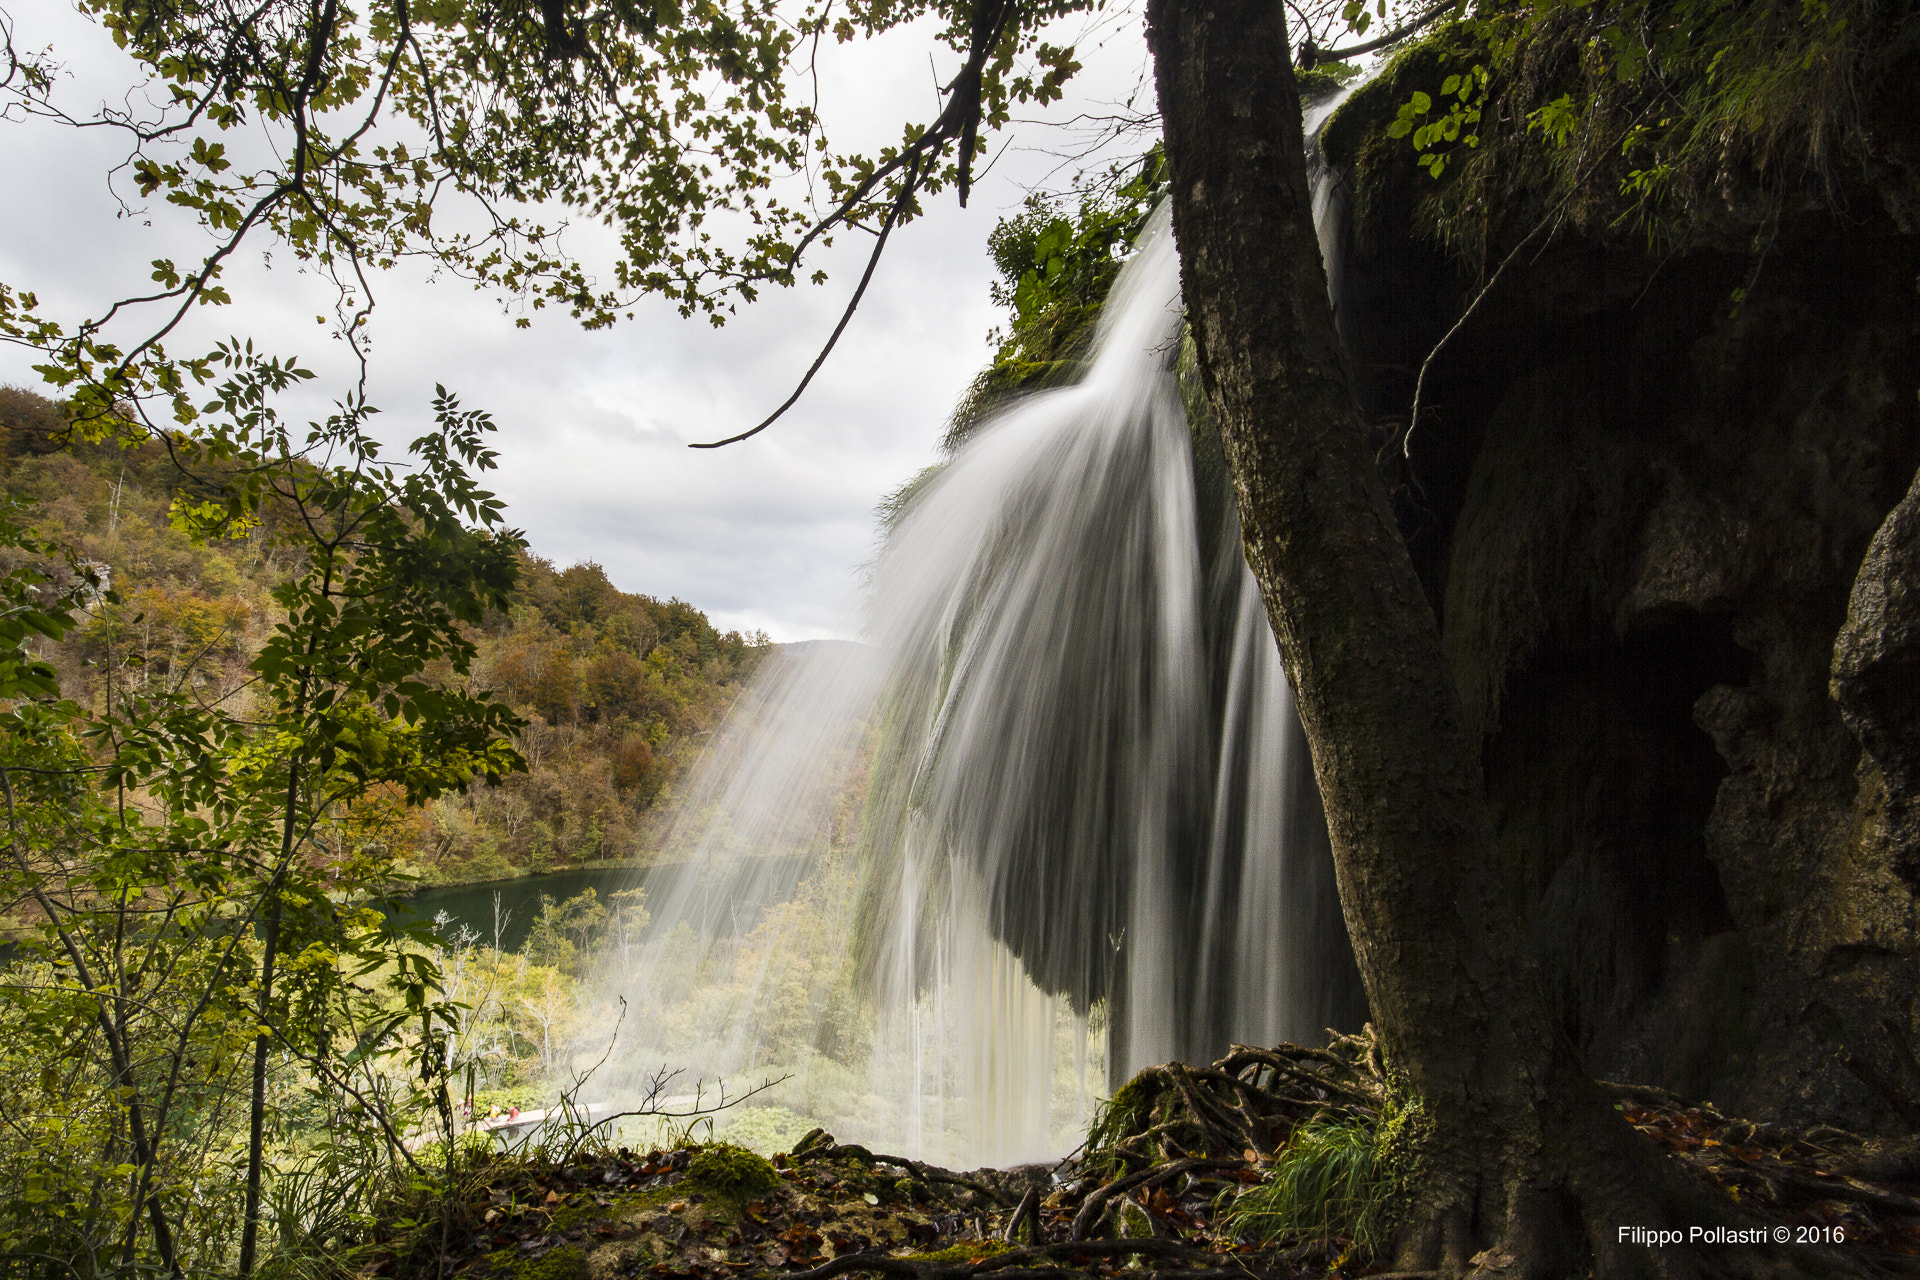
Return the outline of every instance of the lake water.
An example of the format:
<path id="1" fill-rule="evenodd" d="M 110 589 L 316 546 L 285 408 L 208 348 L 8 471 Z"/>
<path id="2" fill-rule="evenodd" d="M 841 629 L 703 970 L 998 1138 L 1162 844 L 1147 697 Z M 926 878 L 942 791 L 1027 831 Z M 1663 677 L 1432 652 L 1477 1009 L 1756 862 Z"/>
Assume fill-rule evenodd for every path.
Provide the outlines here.
<path id="1" fill-rule="evenodd" d="M 645 886 L 649 904 L 660 902 L 714 869 L 703 863 L 673 863 L 641 868 L 570 869 L 505 880 L 422 889 L 409 897 L 407 904 L 429 921 L 443 911 L 450 918 L 449 931 L 466 925 L 486 943 L 494 941 L 497 902 L 500 947 L 514 952 L 524 945 L 544 895 L 559 903 L 593 888 L 603 904 L 612 893 Z M 743 875 L 740 868 L 728 868 L 725 877 L 704 886 L 702 898 L 711 903 L 715 924 L 724 918 L 731 929 L 750 930 L 768 906 L 790 896 L 802 870 L 803 858 L 750 859 L 751 870 L 769 873 Z"/>

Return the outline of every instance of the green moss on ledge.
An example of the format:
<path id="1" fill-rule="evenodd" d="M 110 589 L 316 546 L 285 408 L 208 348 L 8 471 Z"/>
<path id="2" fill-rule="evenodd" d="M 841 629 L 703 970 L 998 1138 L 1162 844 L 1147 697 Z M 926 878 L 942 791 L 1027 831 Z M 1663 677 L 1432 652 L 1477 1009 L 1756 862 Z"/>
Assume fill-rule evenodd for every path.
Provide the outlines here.
<path id="1" fill-rule="evenodd" d="M 999 1240 L 981 1240 L 977 1241 L 965 1241 L 937 1251 L 912 1255 L 912 1260 L 919 1263 L 961 1263 L 972 1262 L 1010 1252 L 1013 1247 Z"/>
<path id="2" fill-rule="evenodd" d="M 686 1182 L 741 1201 L 772 1190 L 780 1185 L 780 1176 L 771 1162 L 744 1148 L 724 1143 L 705 1148 L 696 1155 L 687 1169 Z"/>

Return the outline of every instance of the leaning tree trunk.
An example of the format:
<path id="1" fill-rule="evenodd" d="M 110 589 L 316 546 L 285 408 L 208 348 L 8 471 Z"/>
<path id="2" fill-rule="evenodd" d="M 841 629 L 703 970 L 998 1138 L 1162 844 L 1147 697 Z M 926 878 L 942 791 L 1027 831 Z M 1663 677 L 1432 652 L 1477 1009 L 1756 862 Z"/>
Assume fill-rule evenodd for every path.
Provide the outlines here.
<path id="1" fill-rule="evenodd" d="M 1274 0 L 1150 0 L 1148 14 L 1187 310 L 1241 509 L 1244 545 L 1282 649 L 1328 816 L 1341 899 L 1376 1026 L 1404 1088 L 1423 1102 L 1430 1125 L 1419 1201 L 1404 1218 L 1397 1246 L 1399 1265 L 1489 1276 L 1585 1275 L 1589 1255 L 1601 1276 L 1714 1272 L 1754 1276 L 1796 1261 L 1784 1250 L 1651 1250 L 1621 1241 L 1619 1227 L 1668 1228 L 1731 1222 L 1741 1211 L 1706 1192 L 1646 1146 L 1603 1099 L 1549 1019 L 1522 941 L 1518 897 L 1499 874 L 1479 763 L 1443 660 L 1440 636 L 1374 466 L 1339 348 L 1310 212 L 1300 113 L 1281 5 Z"/>

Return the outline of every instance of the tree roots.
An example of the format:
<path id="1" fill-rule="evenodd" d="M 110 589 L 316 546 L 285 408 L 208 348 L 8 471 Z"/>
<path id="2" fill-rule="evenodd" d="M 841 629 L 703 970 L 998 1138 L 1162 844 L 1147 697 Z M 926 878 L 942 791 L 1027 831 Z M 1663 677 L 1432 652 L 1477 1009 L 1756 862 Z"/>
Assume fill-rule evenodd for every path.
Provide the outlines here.
<path id="1" fill-rule="evenodd" d="M 1649 1088 L 1601 1084 L 1595 1149 L 1535 1166 L 1568 1190 L 1555 1193 L 1503 1169 L 1476 1170 L 1497 1231 L 1461 1212 L 1444 1171 L 1417 1164 L 1418 1177 L 1379 1184 L 1402 1202 L 1399 1270 L 1390 1270 L 1384 1237 L 1339 1227 L 1331 1216 L 1305 1226 L 1248 1212 L 1290 1177 L 1309 1203 L 1317 1186 L 1296 1176 L 1331 1133 L 1380 1139 L 1407 1110 L 1389 1087 L 1377 1044 L 1368 1032 L 1318 1049 L 1240 1047 L 1209 1067 L 1170 1064 L 1144 1069 L 1105 1105 L 1082 1152 L 1057 1165 L 957 1173 L 813 1133 L 780 1158 L 781 1183 L 749 1204 L 681 1187 L 686 1153 L 607 1154 L 564 1169 L 522 1167 L 497 1156 L 487 1172 L 493 1210 L 479 1204 L 464 1243 L 429 1272 L 395 1248 L 381 1274 L 515 1280 L 527 1263 L 575 1250 L 587 1275 L 696 1280 L 824 1280 L 860 1274 L 921 1280 L 1059 1280 L 1064 1275 L 1195 1280 L 1497 1280 L 1607 1280 L 1613 1277 L 1920 1276 L 1920 1142 L 1870 1139 L 1828 1128 L 1796 1130 L 1738 1120 Z M 1686 1240 L 1688 1226 L 1765 1225 L 1765 1243 L 1727 1249 Z M 1679 1241 L 1660 1245 L 1615 1234 L 1634 1227 L 1682 1231 Z"/>

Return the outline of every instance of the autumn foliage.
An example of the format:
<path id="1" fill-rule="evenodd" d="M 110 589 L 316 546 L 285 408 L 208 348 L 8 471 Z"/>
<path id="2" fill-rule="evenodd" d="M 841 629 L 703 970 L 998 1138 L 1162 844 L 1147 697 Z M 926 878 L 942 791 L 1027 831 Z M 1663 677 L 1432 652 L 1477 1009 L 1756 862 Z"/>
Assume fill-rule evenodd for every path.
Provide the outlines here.
<path id="1" fill-rule="evenodd" d="M 475 688 L 497 691 L 531 722 L 516 743 L 531 767 L 498 786 L 481 785 L 380 825 L 380 834 L 429 883 L 483 880 L 592 862 L 646 857 L 650 823 L 768 645 L 765 637 L 719 632 L 693 604 L 620 591 L 592 561 L 565 568 L 527 555 L 510 610 L 490 614 L 473 635 L 480 649 L 470 679 Z M 298 569 L 270 540 L 271 512 L 257 525 L 199 545 L 176 525 L 180 504 L 196 501 L 158 443 L 97 445 L 70 438 L 55 404 L 29 391 L 0 387 L 0 486 L 13 501 L 35 504 L 37 526 L 50 541 L 74 548 L 116 591 L 118 603 L 102 601 L 77 633 L 50 654 L 71 697 L 96 704 L 114 688 L 145 688 L 157 681 L 229 696 L 247 682 L 247 664 L 277 620 L 271 588 Z"/>

